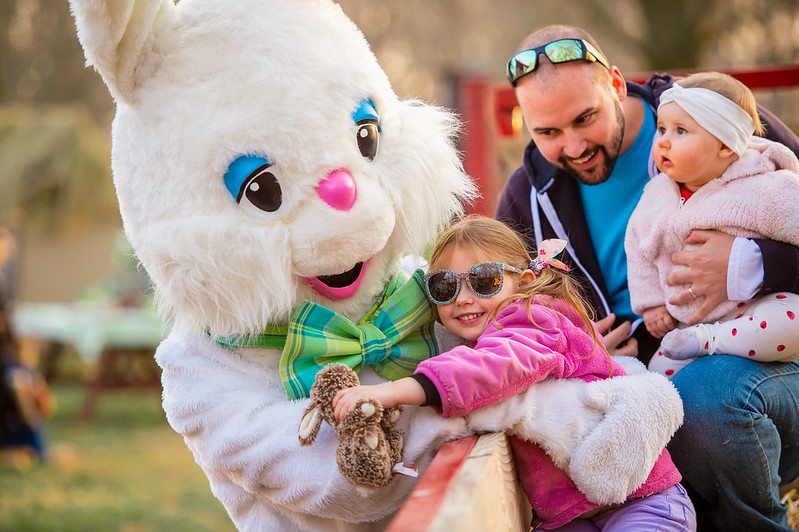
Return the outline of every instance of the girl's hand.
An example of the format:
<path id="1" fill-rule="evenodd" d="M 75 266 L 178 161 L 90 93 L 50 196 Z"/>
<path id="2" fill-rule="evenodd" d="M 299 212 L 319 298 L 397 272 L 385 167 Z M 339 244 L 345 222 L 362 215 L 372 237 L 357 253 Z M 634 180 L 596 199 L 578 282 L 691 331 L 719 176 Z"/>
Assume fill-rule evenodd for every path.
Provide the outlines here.
<path id="1" fill-rule="evenodd" d="M 385 409 L 390 407 L 383 402 L 377 395 L 381 395 L 375 389 L 382 385 L 371 385 L 373 386 L 362 385 L 353 387 L 340 390 L 333 398 L 333 405 L 336 421 L 339 422 L 345 417 L 360 399 L 378 399 Z"/>
<path id="2" fill-rule="evenodd" d="M 415 379 L 407 377 L 396 381 L 375 385 L 362 385 L 341 390 L 333 397 L 333 407 L 336 420 L 340 422 L 360 399 L 375 399 L 385 408 L 390 408 L 399 404 L 422 405 L 425 401 L 424 389 Z"/>
<path id="3" fill-rule="evenodd" d="M 657 338 L 661 338 L 667 333 L 675 328 L 678 323 L 668 312 L 664 304 L 660 306 L 654 307 L 645 310 L 642 315 L 644 323 L 651 335 Z"/>

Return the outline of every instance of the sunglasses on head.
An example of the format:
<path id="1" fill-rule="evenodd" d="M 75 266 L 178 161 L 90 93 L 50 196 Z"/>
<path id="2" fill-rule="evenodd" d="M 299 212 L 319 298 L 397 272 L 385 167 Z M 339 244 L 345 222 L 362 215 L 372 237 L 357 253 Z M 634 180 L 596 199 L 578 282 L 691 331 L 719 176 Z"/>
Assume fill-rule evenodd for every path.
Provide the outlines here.
<path id="1" fill-rule="evenodd" d="M 543 52 L 552 63 L 556 64 L 580 60 L 592 62 L 598 62 L 609 69 L 609 65 L 596 48 L 588 42 L 582 39 L 572 38 L 563 38 L 535 48 L 519 52 L 510 59 L 507 66 L 507 73 L 509 82 L 514 87 L 520 78 L 535 71 L 539 64 L 538 59 L 539 54 Z"/>
<path id="2" fill-rule="evenodd" d="M 508 271 L 521 274 L 523 270 L 498 262 L 485 262 L 476 264 L 466 272 L 456 273 L 447 269 L 437 269 L 426 274 L 424 278 L 424 285 L 428 297 L 435 305 L 446 305 L 455 301 L 460 291 L 461 280 L 465 278 L 471 291 L 481 298 L 489 298 L 500 292 L 503 286 L 503 272 Z"/>

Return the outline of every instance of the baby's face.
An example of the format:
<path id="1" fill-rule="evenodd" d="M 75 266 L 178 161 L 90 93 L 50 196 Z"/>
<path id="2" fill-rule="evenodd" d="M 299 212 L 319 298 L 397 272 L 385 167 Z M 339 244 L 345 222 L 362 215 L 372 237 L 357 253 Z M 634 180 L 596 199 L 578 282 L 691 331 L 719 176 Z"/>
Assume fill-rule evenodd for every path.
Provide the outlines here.
<path id="1" fill-rule="evenodd" d="M 653 158 L 658 168 L 674 181 L 682 184 L 687 190 L 694 192 L 710 181 L 720 176 L 737 157 L 718 139 L 702 127 L 674 101 L 661 106 L 658 111 L 657 126 L 658 135 L 652 149 Z"/>
<path id="2" fill-rule="evenodd" d="M 438 313 L 442 324 L 451 332 L 465 339 L 474 341 L 484 332 L 493 316 L 496 308 L 507 298 L 519 290 L 520 274 L 503 271 L 502 276 L 502 287 L 497 293 L 489 297 L 482 297 L 474 293 L 470 288 L 466 279 L 460 279 L 460 289 L 454 301 L 446 305 L 438 305 Z M 457 273 L 466 272 L 475 265 L 481 262 L 472 250 L 459 246 L 454 246 L 450 252 L 445 254 L 435 269 L 447 269 Z"/>

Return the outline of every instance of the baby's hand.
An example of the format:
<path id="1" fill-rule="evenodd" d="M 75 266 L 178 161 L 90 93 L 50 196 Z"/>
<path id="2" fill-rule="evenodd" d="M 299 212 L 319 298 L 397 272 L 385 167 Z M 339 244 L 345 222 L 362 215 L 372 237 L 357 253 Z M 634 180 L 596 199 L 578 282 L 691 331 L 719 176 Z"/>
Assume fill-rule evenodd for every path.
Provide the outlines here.
<path id="1" fill-rule="evenodd" d="M 661 338 L 667 333 L 675 328 L 678 323 L 668 312 L 664 304 L 660 306 L 650 308 L 644 311 L 642 315 L 645 326 L 652 336 L 657 338 Z"/>

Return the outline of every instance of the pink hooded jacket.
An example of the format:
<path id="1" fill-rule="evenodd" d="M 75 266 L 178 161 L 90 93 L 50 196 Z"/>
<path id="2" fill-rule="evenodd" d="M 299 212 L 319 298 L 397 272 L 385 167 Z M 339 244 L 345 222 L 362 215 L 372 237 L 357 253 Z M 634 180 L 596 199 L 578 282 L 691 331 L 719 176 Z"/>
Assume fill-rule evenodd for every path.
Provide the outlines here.
<path id="1" fill-rule="evenodd" d="M 473 346 L 460 346 L 421 363 L 415 372 L 425 375 L 435 386 L 442 400 L 441 412 L 442 416 L 459 416 L 506 399 L 549 377 L 574 378 L 591 381 L 624 375 L 624 371 L 609 357 L 601 343 L 597 343 L 574 309 L 564 301 L 538 295 L 531 306 L 529 317 L 524 301 L 517 301 L 500 311 Z M 511 440 L 520 480 L 537 518 L 536 522 L 544 529 L 556 528 L 599 506 L 585 498 L 565 472 L 557 468 L 541 447 L 512 436 Z M 630 498 L 641 497 L 667 489 L 680 481 L 681 477 L 665 448 L 647 480 Z"/>
<path id="2" fill-rule="evenodd" d="M 700 306 L 701 299 L 679 306 L 668 303 L 669 299 L 685 291 L 687 285 L 671 286 L 665 282 L 670 273 L 682 267 L 672 264 L 671 255 L 683 247 L 683 242 L 693 229 L 716 229 L 735 236 L 750 238 L 765 238 L 799 246 L 799 162 L 793 152 L 781 144 L 758 137 L 752 137 L 746 151 L 719 177 L 708 182 L 683 203 L 677 184 L 662 172 L 648 183 L 628 223 L 625 245 L 628 262 L 628 280 L 633 311 L 640 315 L 646 309 L 665 304 L 670 314 L 680 322 L 686 322 Z M 723 301 L 713 308 L 703 321 L 710 323 L 721 318 L 735 308 L 737 302 Z"/>

